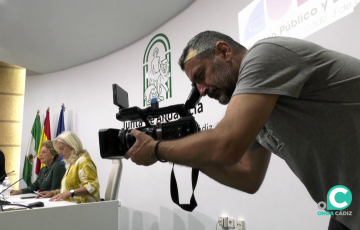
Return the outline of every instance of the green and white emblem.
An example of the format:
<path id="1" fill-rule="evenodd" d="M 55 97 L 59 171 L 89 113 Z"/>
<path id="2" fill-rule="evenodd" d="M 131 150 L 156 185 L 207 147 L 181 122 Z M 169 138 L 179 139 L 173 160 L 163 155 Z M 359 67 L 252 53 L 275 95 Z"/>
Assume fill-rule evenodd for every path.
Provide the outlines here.
<path id="1" fill-rule="evenodd" d="M 157 97 L 159 102 L 172 97 L 171 68 L 171 54 L 170 49 L 171 49 L 169 40 L 166 35 L 161 33 L 154 36 L 149 43 L 145 51 L 143 61 L 143 106 L 150 106 L 152 98 Z"/>

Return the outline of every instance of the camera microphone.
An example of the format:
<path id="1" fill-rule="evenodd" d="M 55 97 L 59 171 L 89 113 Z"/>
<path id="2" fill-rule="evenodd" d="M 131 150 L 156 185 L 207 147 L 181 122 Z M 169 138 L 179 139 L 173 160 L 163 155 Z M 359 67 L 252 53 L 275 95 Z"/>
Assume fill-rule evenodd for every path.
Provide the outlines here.
<path id="1" fill-rule="evenodd" d="M 159 103 L 156 97 L 155 98 L 151 98 L 151 108 L 154 109 L 158 109 L 159 107 Z"/>
<path id="2" fill-rule="evenodd" d="M 1 178 L 0 176 L 0 181 L 6 176 L 9 174 L 13 173 L 14 172 L 16 171 L 14 170 L 10 172 L 6 172 Z"/>

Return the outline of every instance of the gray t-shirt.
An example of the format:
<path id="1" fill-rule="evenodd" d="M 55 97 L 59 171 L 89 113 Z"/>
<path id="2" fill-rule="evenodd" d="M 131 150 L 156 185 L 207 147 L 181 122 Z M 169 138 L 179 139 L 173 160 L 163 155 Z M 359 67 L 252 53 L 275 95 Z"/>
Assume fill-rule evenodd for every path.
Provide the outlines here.
<path id="1" fill-rule="evenodd" d="M 263 146 L 286 161 L 288 165 L 305 186 L 316 203 L 322 201 L 327 202 L 327 195 L 329 190 L 336 185 L 346 186 L 352 193 L 352 202 L 344 211 L 352 211 L 352 216 L 333 216 L 339 221 L 351 229 L 360 229 L 360 103 L 360 60 L 334 51 L 329 50 L 312 43 L 297 39 L 281 37 L 263 39 L 258 42 L 248 51 L 243 60 L 240 68 L 238 82 L 233 95 L 245 93 L 275 94 L 280 95 L 275 107 L 266 124 L 255 140 Z"/>

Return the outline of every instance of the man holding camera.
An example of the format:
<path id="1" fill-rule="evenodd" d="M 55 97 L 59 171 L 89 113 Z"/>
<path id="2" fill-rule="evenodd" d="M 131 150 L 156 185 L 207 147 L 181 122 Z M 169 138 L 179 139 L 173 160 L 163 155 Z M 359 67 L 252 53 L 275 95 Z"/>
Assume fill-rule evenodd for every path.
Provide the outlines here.
<path id="1" fill-rule="evenodd" d="M 316 203 L 326 200 L 328 191 L 336 185 L 346 186 L 353 194 L 360 194 L 360 169 L 358 165 L 360 159 L 360 60 L 324 48 L 312 43 L 292 38 L 278 37 L 261 40 L 248 50 L 226 35 L 211 31 L 205 31 L 191 38 L 178 62 L 192 83 L 195 83 L 201 95 L 216 99 L 222 104 L 228 104 L 225 116 L 215 128 L 177 140 L 160 142 L 137 130 L 132 130 L 131 134 L 136 137 L 136 142 L 125 156 L 137 164 L 151 165 L 160 159 L 199 169 L 208 176 L 223 184 L 251 194 L 256 192 L 262 184 L 270 160 L 271 152 L 284 159 L 291 169 L 302 182 Z M 360 200 L 354 198 L 348 209 L 352 210 L 353 216 L 332 216 L 328 229 L 360 229 Z"/>

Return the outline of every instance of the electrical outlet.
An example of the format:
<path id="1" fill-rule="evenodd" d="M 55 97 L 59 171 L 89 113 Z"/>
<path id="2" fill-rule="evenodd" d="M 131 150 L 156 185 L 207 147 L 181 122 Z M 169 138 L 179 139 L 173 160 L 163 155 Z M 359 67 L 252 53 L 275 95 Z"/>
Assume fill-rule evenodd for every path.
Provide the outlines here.
<path id="1" fill-rule="evenodd" d="M 224 216 L 219 216 L 218 219 L 218 223 L 221 227 L 226 228 L 228 227 L 228 217 Z"/>
<path id="2" fill-rule="evenodd" d="M 230 217 L 228 219 L 228 228 L 230 228 L 234 229 L 235 227 L 235 219 Z"/>
<path id="3" fill-rule="evenodd" d="M 218 222 L 219 226 L 223 227 L 224 225 L 224 218 L 221 216 L 218 217 Z"/>
<path id="4" fill-rule="evenodd" d="M 228 217 L 224 217 L 224 223 L 223 227 L 226 228 L 228 227 Z"/>
<path id="5" fill-rule="evenodd" d="M 243 220 L 238 219 L 237 221 L 236 219 L 236 229 L 241 230 L 245 230 L 245 221 Z"/>

